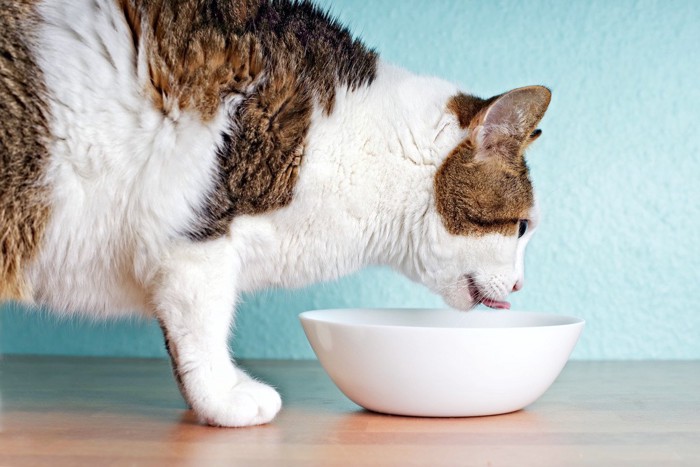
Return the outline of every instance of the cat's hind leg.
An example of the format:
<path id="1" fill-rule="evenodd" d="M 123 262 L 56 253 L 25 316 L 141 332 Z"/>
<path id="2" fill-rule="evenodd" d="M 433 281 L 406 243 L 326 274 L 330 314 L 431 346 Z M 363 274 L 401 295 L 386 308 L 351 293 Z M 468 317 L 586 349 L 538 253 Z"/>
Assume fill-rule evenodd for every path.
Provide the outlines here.
<path id="1" fill-rule="evenodd" d="M 228 340 L 234 316 L 237 265 L 236 258 L 228 239 L 222 239 L 201 243 L 186 243 L 173 248 L 163 263 L 153 284 L 152 297 L 155 311 L 163 329 L 177 379 L 184 396 L 201 421 L 210 425 L 236 427 L 263 424 L 272 420 L 282 406 L 280 396 L 273 388 L 251 378 L 235 366 L 229 353 Z"/>

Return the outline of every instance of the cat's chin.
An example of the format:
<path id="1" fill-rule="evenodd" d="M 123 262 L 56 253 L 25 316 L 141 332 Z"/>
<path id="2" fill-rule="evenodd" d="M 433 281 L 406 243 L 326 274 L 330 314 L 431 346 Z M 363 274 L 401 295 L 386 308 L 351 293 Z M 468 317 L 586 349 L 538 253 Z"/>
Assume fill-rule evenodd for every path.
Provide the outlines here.
<path id="1" fill-rule="evenodd" d="M 465 296 L 461 294 L 443 294 L 442 297 L 444 301 L 449 307 L 462 311 L 467 311 L 471 310 L 477 306 L 479 302 L 473 301 L 469 295 Z"/>

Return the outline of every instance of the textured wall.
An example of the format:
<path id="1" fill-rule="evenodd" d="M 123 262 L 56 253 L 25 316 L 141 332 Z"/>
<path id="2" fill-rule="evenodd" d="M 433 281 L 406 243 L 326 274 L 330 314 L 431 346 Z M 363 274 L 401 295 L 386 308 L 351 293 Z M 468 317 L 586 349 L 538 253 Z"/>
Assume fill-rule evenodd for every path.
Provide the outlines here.
<path id="1" fill-rule="evenodd" d="M 337 0 L 324 2 L 387 59 L 418 72 L 443 76 L 484 97 L 523 85 L 546 84 L 554 90 L 553 102 L 542 124 L 544 135 L 531 151 L 530 162 L 545 218 L 528 251 L 526 289 L 513 296 L 514 308 L 555 311 L 584 317 L 589 323 L 575 354 L 576 358 L 700 358 L 700 313 L 691 289 L 700 282 L 700 136 L 697 127 L 700 116 L 700 53 L 700 3 L 694 0 L 665 2 L 603 1 L 578 2 L 542 1 L 382 1 Z M 318 307 L 369 306 L 441 306 L 439 298 L 386 270 L 369 270 L 341 281 L 296 292 L 268 292 L 246 298 L 239 312 L 234 348 L 239 357 L 312 357 L 296 319 L 297 312 Z M 6 310 L 1 316 L 0 350 L 9 353 L 50 353 L 120 355 L 164 355 L 157 328 L 153 324 L 133 323 L 95 324 L 68 322 Z"/>

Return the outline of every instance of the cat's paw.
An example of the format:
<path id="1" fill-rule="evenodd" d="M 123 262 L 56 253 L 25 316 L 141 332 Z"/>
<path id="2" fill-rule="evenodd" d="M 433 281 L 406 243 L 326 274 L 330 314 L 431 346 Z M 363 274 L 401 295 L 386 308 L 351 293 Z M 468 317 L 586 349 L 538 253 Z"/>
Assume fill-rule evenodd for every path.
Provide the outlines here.
<path id="1" fill-rule="evenodd" d="M 263 383 L 250 379 L 241 382 L 235 386 L 223 397 L 214 404 L 207 404 L 207 407 L 200 407 L 196 412 L 202 422 L 212 426 L 231 427 L 241 427 L 257 425 L 268 423 L 274 418 L 281 408 L 281 397 L 275 389 Z"/>

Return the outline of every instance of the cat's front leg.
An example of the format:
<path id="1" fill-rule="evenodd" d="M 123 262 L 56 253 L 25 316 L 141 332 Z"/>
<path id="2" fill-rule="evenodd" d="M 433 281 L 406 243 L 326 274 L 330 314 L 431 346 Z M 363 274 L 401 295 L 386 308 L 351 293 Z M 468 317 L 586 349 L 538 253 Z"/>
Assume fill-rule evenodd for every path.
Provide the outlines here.
<path id="1" fill-rule="evenodd" d="M 270 386 L 254 380 L 235 366 L 230 357 L 228 341 L 233 320 L 235 303 L 236 259 L 228 238 L 209 242 L 180 245 L 172 249 L 162 266 L 153 285 L 153 301 L 156 313 L 162 327 L 177 379 L 184 396 L 201 421 L 210 425 L 237 427 L 267 423 L 274 418 L 281 406 L 280 395 Z"/>

